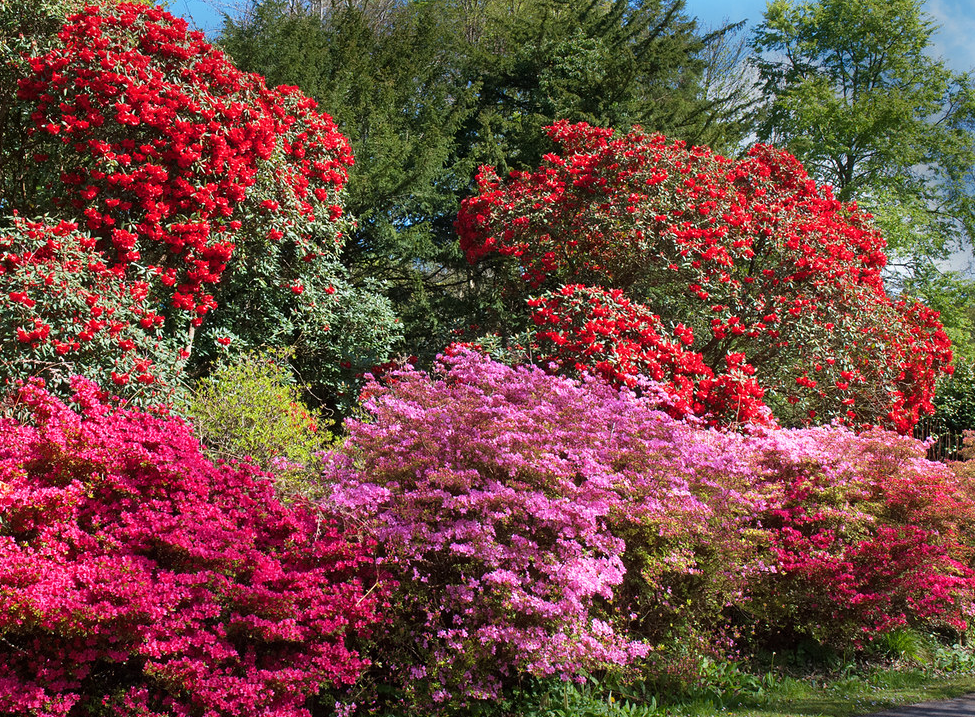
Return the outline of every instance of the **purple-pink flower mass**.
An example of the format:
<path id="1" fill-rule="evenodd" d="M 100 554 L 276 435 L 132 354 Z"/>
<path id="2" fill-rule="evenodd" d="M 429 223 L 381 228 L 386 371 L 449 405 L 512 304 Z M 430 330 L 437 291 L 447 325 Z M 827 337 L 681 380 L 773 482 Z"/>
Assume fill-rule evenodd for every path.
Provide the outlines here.
<path id="1" fill-rule="evenodd" d="M 365 387 L 365 420 L 350 422 L 344 448 L 329 455 L 323 480 L 332 488 L 326 502 L 381 547 L 381 564 L 399 583 L 390 605 L 395 626 L 383 645 L 389 667 L 415 699 L 437 703 L 498 697 L 524 675 L 572 677 L 612 665 L 638 664 L 689 611 L 695 623 L 717 628 L 743 614 L 756 623 L 777 619 L 782 629 L 838 645 L 863 642 L 893 626 L 928 624 L 962 629 L 972 609 L 973 582 L 967 533 L 973 505 L 948 467 L 925 460 L 923 444 L 886 431 L 857 435 L 842 427 L 724 432 L 672 418 L 665 412 L 670 397 L 665 388 L 645 382 L 638 391 L 619 389 L 592 376 L 577 382 L 528 367 L 509 368 L 467 348 L 443 355 L 433 376 L 407 367 Z"/>

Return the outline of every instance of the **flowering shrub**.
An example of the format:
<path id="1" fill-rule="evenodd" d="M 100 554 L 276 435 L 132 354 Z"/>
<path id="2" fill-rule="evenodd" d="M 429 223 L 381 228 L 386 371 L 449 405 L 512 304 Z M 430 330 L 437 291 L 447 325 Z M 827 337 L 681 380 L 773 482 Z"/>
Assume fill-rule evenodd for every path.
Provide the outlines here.
<path id="1" fill-rule="evenodd" d="M 754 588 L 751 608 L 780 635 L 804 634 L 843 649 L 902 626 L 936 625 L 964 632 L 974 609 L 975 579 L 971 538 L 975 509 L 969 485 L 956 478 L 945 464 L 926 460 L 924 443 L 879 430 L 856 436 L 833 427 L 767 434 L 761 441 L 755 464 L 758 479 L 766 482 L 772 495 L 765 510 L 756 516 L 769 535 L 770 562 L 777 568 Z"/>
<path id="2" fill-rule="evenodd" d="M 20 79 L 18 98 L 30 104 L 35 161 L 41 171 L 58 177 L 41 197 L 30 197 L 35 205 L 52 204 L 84 219 L 84 228 L 96 235 L 114 265 L 145 264 L 169 288 L 173 309 L 187 311 L 197 322 L 214 304 L 205 287 L 217 284 L 247 223 L 251 234 L 292 241 L 311 233 L 308 223 L 334 236 L 331 242 L 301 249 L 335 255 L 338 243 L 332 224 L 343 213 L 336 200 L 352 160 L 350 148 L 328 117 L 314 112 L 314 103 L 293 88 L 267 89 L 259 78 L 239 71 L 199 33 L 188 33 L 186 23 L 154 8 L 124 3 L 105 11 L 93 6 L 70 18 L 60 34 L 61 46 L 30 60 L 32 75 Z"/>
<path id="3" fill-rule="evenodd" d="M 328 500 L 380 543 L 386 567 L 399 581 L 393 624 L 401 628 L 383 641 L 386 662 L 414 701 L 442 710 L 496 695 L 520 674 L 573 676 L 600 666 L 625 664 L 647 653 L 647 647 L 627 633 L 658 635 L 673 612 L 661 590 L 692 573 L 714 593 L 711 577 L 716 573 L 740 591 L 745 559 L 723 561 L 714 557 L 736 550 L 745 556 L 739 531 L 746 502 L 739 493 L 712 482 L 717 470 L 696 474 L 679 463 L 680 446 L 693 444 L 700 430 L 673 420 L 656 409 L 656 398 L 640 398 L 592 379 L 581 384 L 534 369 L 511 368 L 461 348 L 443 359 L 435 378 L 411 369 L 390 372 L 385 385 L 368 384 L 364 406 L 371 420 L 347 423 L 349 437 L 343 450 L 327 457 L 325 479 L 332 492 Z M 700 463 L 724 462 L 721 434 L 707 433 Z M 654 617 L 640 619 L 620 596 L 642 590 L 639 601 Z M 713 505 L 736 506 L 718 517 L 697 495 L 722 493 Z M 706 575 L 698 559 L 707 553 L 714 561 Z"/>
<path id="4" fill-rule="evenodd" d="M 272 343 L 294 346 L 304 368 L 318 372 L 307 379 L 332 391 L 365 367 L 383 359 L 398 334 L 390 307 L 371 287 L 354 287 L 339 261 L 347 220 L 340 199 L 352 160 L 350 148 L 329 117 L 316 111 L 314 102 L 292 87 L 267 88 L 261 78 L 242 72 L 184 23 L 159 9 L 127 2 L 107 7 L 91 6 L 68 18 L 55 43 L 45 43 L 18 63 L 17 99 L 3 114 L 4 154 L 0 176 L 5 212 L 32 218 L 44 214 L 76 223 L 117 282 L 145 282 L 147 299 L 164 321 L 163 331 L 187 358 L 195 352 L 190 370 L 197 374 L 223 353 Z"/>
<path id="5" fill-rule="evenodd" d="M 23 715 L 113 714 L 180 715 L 308 715 L 304 701 L 323 687 L 351 683 L 367 664 L 348 644 L 373 626 L 383 591 L 372 589 L 372 563 L 365 545 L 351 542 L 330 523 L 317 523 L 309 513 L 277 503 L 269 480 L 250 465 L 215 466 L 202 457 L 190 430 L 178 420 L 110 407 L 90 382 L 75 380 L 77 414 L 35 384 L 23 387 L 10 409 L 26 420 L 0 419 L 0 713 Z"/>
<path id="6" fill-rule="evenodd" d="M 392 629 L 377 643 L 391 678 L 422 711 L 470 710 L 472 701 L 499 696 L 522 675 L 575 677 L 592 669 L 643 660 L 644 675 L 673 673 L 675 655 L 691 634 L 707 644 L 733 646 L 731 640 L 742 633 L 772 640 L 804 634 L 828 644 L 855 644 L 902 625 L 963 629 L 975 597 L 971 536 L 975 507 L 965 487 L 944 465 L 924 460 L 924 444 L 888 431 L 856 433 L 838 426 L 788 430 L 753 427 L 744 433 L 710 430 L 697 421 L 677 421 L 661 410 L 673 401 L 667 388 L 642 381 L 637 393 L 588 376 L 578 381 L 548 374 L 538 368 L 513 368 L 457 346 L 431 376 L 406 367 L 367 385 L 364 406 L 369 420 L 348 422 L 348 441 L 325 458 L 326 505 L 379 544 L 383 565 L 398 581 Z"/>
<path id="7" fill-rule="evenodd" d="M 680 323 L 674 327 L 675 338 L 666 338 L 660 319 L 643 306 L 629 301 L 619 289 L 607 290 L 579 285 L 570 285 L 527 301 L 532 310 L 531 317 L 537 328 L 533 335 L 532 349 L 537 362 L 544 366 L 552 362 L 557 370 L 575 375 L 591 370 L 618 385 L 636 386 L 639 375 L 664 383 L 670 395 L 667 410 L 677 418 L 693 414 L 717 424 L 769 423 L 772 417 L 762 402 L 763 391 L 751 377 L 755 369 L 744 362 L 742 353 L 725 356 L 728 372 L 716 377 L 700 355 L 684 347 L 693 343 L 693 330 Z"/>
<path id="8" fill-rule="evenodd" d="M 534 172 L 515 172 L 504 182 L 487 166 L 478 175 L 479 194 L 463 203 L 456 225 L 463 249 L 472 262 L 494 255 L 511 257 L 520 269 L 520 281 L 532 289 L 554 290 L 562 283 L 600 285 L 622 290 L 629 299 L 645 304 L 675 336 L 680 323 L 693 331 L 694 349 L 714 373 L 724 373 L 726 357 L 741 353 L 740 365 L 753 367 L 765 401 L 787 425 L 836 417 L 855 425 L 882 422 L 906 433 L 923 412 L 930 413 L 935 378 L 949 369 L 951 347 L 934 311 L 892 300 L 884 292 L 880 274 L 885 262 L 883 239 L 857 207 L 834 200 L 828 188 L 817 188 L 794 158 L 766 146 L 755 147 L 743 160 L 734 161 L 636 130 L 615 138 L 611 130 L 559 122 L 548 129 L 561 151 L 546 155 L 542 166 Z"/>
<path id="9" fill-rule="evenodd" d="M 303 398 L 303 386 L 295 384 L 286 352 L 263 351 L 243 354 L 221 364 L 197 384 L 182 409 L 191 417 L 195 433 L 209 455 L 223 460 L 248 458 L 273 474 L 279 495 L 290 497 L 306 493 L 315 488 L 320 470 L 319 455 L 334 438 L 328 429 L 332 422 L 309 410 Z"/>
<path id="10" fill-rule="evenodd" d="M 0 345 L 0 373 L 5 376 L 45 374 L 67 390 L 69 377 L 78 373 L 115 388 L 129 386 L 127 393 L 134 397 L 144 394 L 147 399 L 160 397 L 163 389 L 173 389 L 181 362 L 176 349 L 162 331 L 163 319 L 149 297 L 148 281 L 122 279 L 105 263 L 105 257 L 95 247 L 95 239 L 80 232 L 74 224 L 64 221 L 56 223 L 33 222 L 15 218 L 13 228 L 0 236 L 0 334 L 7 338 Z"/>

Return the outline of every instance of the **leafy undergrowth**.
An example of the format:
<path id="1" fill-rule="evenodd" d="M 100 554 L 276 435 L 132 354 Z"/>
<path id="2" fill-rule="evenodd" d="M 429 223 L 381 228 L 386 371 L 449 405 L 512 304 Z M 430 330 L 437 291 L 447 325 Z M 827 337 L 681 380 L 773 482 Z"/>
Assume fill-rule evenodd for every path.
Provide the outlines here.
<path id="1" fill-rule="evenodd" d="M 623 685 L 591 677 L 581 684 L 551 682 L 526 688 L 520 695 L 520 704 L 509 704 L 510 713 L 525 717 L 709 717 L 717 714 L 732 717 L 850 717 L 868 715 L 899 706 L 948 699 L 975 692 L 975 652 L 969 647 L 942 645 L 935 638 L 910 631 L 895 632 L 881 649 L 877 662 L 857 665 L 834 662 L 832 668 L 813 668 L 810 663 L 779 667 L 767 665 L 763 675 L 758 668 L 747 669 L 738 663 L 702 661 L 698 684 L 686 686 L 681 692 L 661 693 L 649 684 L 631 683 Z"/>

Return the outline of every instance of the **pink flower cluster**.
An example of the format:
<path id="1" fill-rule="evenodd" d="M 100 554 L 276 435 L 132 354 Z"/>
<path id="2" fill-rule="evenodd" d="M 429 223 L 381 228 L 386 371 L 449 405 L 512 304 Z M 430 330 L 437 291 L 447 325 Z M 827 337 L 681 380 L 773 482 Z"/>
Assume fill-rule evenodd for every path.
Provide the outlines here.
<path id="1" fill-rule="evenodd" d="M 824 643 L 845 647 L 859 644 L 894 628 L 925 623 L 964 632 L 975 611 L 975 577 L 971 539 L 975 510 L 971 488 L 944 463 L 927 461 L 924 443 L 879 430 L 856 435 L 847 431 L 823 428 L 766 435 L 759 480 L 773 480 L 770 507 L 757 517 L 768 535 L 768 548 L 778 573 L 753 586 L 755 611 L 785 634 L 804 633 Z"/>
<path id="2" fill-rule="evenodd" d="M 22 387 L 9 408 L 25 421 L 0 420 L 0 713 L 21 715 L 118 714 L 307 716 L 306 700 L 322 688 L 354 682 L 368 663 L 350 647 L 350 640 L 367 634 L 376 621 L 384 590 L 374 589 L 375 569 L 365 544 L 351 542 L 329 522 L 318 521 L 306 510 L 281 506 L 267 477 L 249 465 L 215 466 L 203 457 L 191 432 L 181 421 L 110 406 L 91 382 L 75 381 L 76 413 L 35 384 Z"/>

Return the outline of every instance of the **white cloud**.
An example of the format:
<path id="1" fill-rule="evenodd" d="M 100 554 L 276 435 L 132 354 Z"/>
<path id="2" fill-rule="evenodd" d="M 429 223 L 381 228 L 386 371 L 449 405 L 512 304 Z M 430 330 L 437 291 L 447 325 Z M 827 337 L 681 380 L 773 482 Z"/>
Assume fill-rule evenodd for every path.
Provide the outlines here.
<path id="1" fill-rule="evenodd" d="M 958 72 L 968 71 L 975 68 L 975 12 L 971 0 L 926 0 L 924 10 L 931 15 L 940 27 L 933 38 L 934 46 L 934 54 L 944 60 L 950 68 Z"/>

